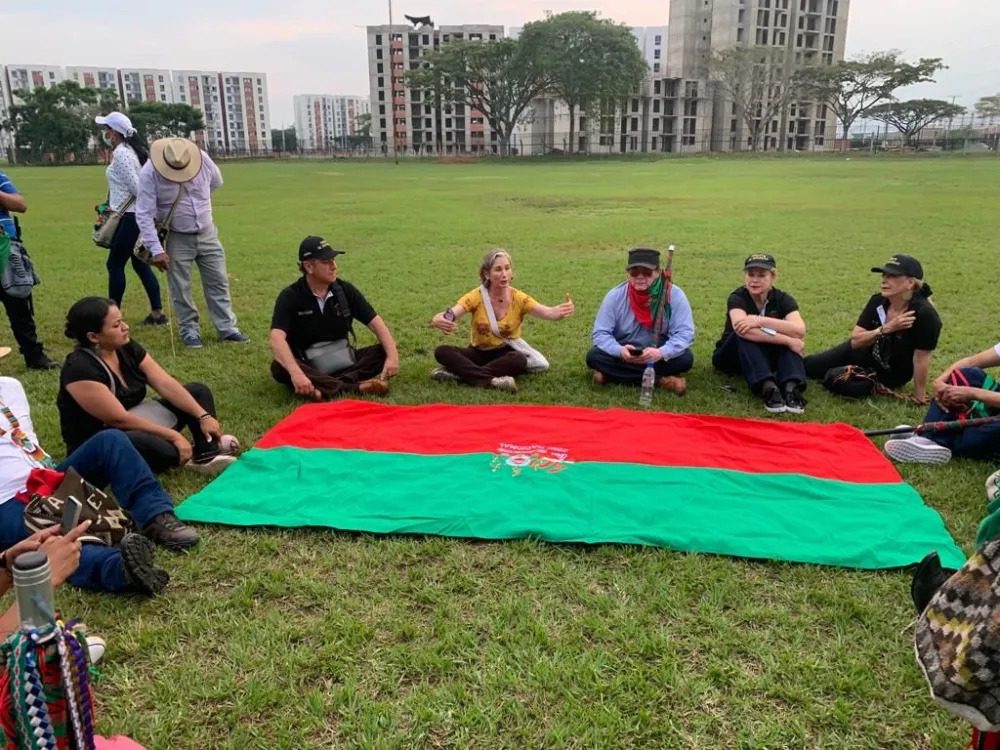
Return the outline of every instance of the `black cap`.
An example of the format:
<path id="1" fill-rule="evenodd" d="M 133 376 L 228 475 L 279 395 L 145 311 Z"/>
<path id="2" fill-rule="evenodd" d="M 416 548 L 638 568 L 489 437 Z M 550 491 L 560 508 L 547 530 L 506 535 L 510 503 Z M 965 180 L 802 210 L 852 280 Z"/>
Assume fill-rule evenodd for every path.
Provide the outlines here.
<path id="1" fill-rule="evenodd" d="M 872 267 L 871 271 L 875 273 L 881 273 L 900 276 L 907 276 L 922 280 L 923 278 L 923 270 L 921 264 L 912 256 L 901 254 L 895 254 L 888 259 L 881 267 Z"/>
<path id="2" fill-rule="evenodd" d="M 628 257 L 627 268 L 638 266 L 653 269 L 659 268 L 660 262 L 660 255 L 659 251 L 649 248 L 634 248 L 629 250 Z"/>
<path id="3" fill-rule="evenodd" d="M 773 256 L 768 254 L 755 253 L 748 256 L 744 262 L 744 269 L 757 268 L 772 270 L 776 269 L 776 262 Z"/>
<path id="4" fill-rule="evenodd" d="M 300 244 L 298 252 L 299 261 L 312 260 L 324 260 L 332 258 L 340 254 L 344 254 L 345 250 L 333 249 L 322 237 L 316 236 L 307 236 Z"/>

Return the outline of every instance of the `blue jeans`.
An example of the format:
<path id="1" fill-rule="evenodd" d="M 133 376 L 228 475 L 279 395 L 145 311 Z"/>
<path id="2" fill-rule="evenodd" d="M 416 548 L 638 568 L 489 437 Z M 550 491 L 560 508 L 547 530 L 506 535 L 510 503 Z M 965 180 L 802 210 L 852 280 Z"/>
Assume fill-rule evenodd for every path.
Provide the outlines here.
<path id="1" fill-rule="evenodd" d="M 129 513 L 139 528 L 145 527 L 157 514 L 173 509 L 173 503 L 124 433 L 117 430 L 104 430 L 90 438 L 56 467 L 62 472 L 72 467 L 86 480 L 101 488 L 109 486 L 120 506 Z M 124 564 L 119 549 L 98 544 L 83 544 L 79 566 L 68 581 L 79 587 L 113 592 L 127 589 Z M 0 548 L 6 549 L 30 535 L 23 522 L 24 504 L 14 498 L 0 504 Z"/>
<path id="2" fill-rule="evenodd" d="M 590 349 L 585 357 L 588 368 L 602 372 L 612 382 L 635 384 L 641 383 L 645 365 L 628 364 L 618 357 L 610 355 L 595 346 Z M 693 356 L 689 348 L 677 356 L 666 361 L 660 360 L 653 365 L 657 377 L 672 375 L 679 375 L 690 370 L 693 365 Z"/>
<path id="3" fill-rule="evenodd" d="M 753 392 L 758 392 L 765 381 L 771 380 L 783 388 L 788 383 L 805 386 L 806 375 L 803 357 L 784 346 L 749 341 L 732 332 L 716 349 L 712 356 L 713 368 L 729 374 L 742 374 Z"/>
<path id="4" fill-rule="evenodd" d="M 954 431 L 928 432 L 926 436 L 935 442 L 950 449 L 954 457 L 962 457 L 976 459 L 991 459 L 1000 458 L 1000 422 Z M 947 411 L 935 401 L 931 405 L 925 417 L 924 422 L 953 421 L 958 419 L 958 415 Z M 984 386 L 985 371 L 977 368 L 962 368 L 961 372 L 972 387 L 980 388 Z M 997 413 L 992 408 L 990 413 Z"/>

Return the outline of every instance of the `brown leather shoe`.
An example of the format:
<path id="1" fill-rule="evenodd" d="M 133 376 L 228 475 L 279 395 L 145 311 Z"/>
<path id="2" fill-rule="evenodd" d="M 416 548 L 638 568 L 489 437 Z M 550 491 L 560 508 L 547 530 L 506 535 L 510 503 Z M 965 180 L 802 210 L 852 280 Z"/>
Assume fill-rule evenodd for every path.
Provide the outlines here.
<path id="1" fill-rule="evenodd" d="M 685 395 L 687 390 L 687 382 L 685 378 L 680 376 L 664 376 L 659 378 L 658 385 L 661 389 L 669 391 L 679 396 Z"/>
<path id="2" fill-rule="evenodd" d="M 607 383 L 607 379 L 606 375 L 602 372 L 595 369 L 592 373 L 592 381 L 594 385 L 601 386 L 605 385 Z"/>
<path id="3" fill-rule="evenodd" d="M 389 386 L 387 381 L 379 377 L 375 377 L 361 382 L 358 386 L 360 393 L 367 395 L 383 396 L 389 393 Z"/>

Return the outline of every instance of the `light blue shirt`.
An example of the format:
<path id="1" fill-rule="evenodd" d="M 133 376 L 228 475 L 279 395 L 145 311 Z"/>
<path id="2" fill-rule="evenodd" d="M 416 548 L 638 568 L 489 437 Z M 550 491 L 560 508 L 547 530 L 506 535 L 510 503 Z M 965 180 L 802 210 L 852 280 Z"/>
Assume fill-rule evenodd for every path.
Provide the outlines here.
<path id="1" fill-rule="evenodd" d="M 135 205 L 136 220 L 143 244 L 155 255 L 163 254 L 164 250 L 157 236 L 154 220 L 165 220 L 178 196 L 181 185 L 165 179 L 156 172 L 151 159 L 139 171 L 137 199 Z M 183 185 L 184 193 L 177 202 L 169 230 L 189 234 L 197 233 L 213 228 L 211 193 L 223 184 L 221 173 L 208 154 L 202 151 L 202 166 L 198 174 Z"/>
<path id="2" fill-rule="evenodd" d="M 652 331 L 643 327 L 634 316 L 628 301 L 628 282 L 623 282 L 609 291 L 605 297 L 598 311 L 592 333 L 592 341 L 595 346 L 611 356 L 620 357 L 625 344 L 634 344 L 643 348 L 654 346 L 660 350 L 664 360 L 675 358 L 691 347 L 694 341 L 695 329 L 691 308 L 686 296 L 677 285 L 671 287 L 671 313 L 667 328 L 660 341 L 653 341 Z"/>

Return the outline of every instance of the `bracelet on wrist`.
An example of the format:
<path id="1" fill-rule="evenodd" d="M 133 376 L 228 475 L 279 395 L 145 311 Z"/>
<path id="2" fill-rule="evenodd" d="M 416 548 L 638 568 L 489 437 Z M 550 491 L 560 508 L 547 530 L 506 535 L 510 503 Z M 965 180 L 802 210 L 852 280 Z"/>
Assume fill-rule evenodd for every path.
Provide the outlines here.
<path id="1" fill-rule="evenodd" d="M 207 412 L 201 414 L 198 418 L 199 421 L 204 419 L 207 418 L 211 418 L 211 414 Z"/>

